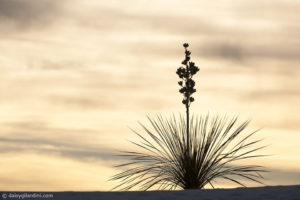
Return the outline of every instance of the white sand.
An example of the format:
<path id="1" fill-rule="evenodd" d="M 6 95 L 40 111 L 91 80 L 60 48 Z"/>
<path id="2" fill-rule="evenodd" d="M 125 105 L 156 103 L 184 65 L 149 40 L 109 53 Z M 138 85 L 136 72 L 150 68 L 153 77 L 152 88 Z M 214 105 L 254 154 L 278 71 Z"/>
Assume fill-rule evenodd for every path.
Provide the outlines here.
<path id="1" fill-rule="evenodd" d="M 25 199 L 42 199 L 65 200 L 122 200 L 199 200 L 265 200 L 300 200 L 300 184 L 295 186 L 276 186 L 264 187 L 248 188 L 226 189 L 197 190 L 175 191 L 152 191 L 130 192 L 47 192 L 41 194 L 53 194 L 53 198 L 22 198 Z M 26 192 L 0 192 L 2 199 L 19 199 L 17 198 L 3 198 L 3 194 L 9 195 L 10 193 L 15 194 L 19 194 L 21 195 Z M 31 192 L 27 192 L 29 194 Z"/>

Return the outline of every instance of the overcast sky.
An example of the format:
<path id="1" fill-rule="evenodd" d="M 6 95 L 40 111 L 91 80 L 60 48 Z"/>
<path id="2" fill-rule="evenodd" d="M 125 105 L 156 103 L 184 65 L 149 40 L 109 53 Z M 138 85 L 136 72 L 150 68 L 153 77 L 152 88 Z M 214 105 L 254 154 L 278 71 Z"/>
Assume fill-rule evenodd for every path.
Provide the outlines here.
<path id="1" fill-rule="evenodd" d="M 131 147 L 126 139 L 136 139 L 128 127 L 138 129 L 137 121 L 147 124 L 146 115 L 162 114 L 166 116 L 184 111 L 177 85 L 178 78 L 175 73 L 184 57 L 183 42 L 189 42 L 192 59 L 201 69 L 196 78 L 197 92 L 191 110 L 196 114 L 215 113 L 240 116 L 241 120 L 252 118 L 249 132 L 262 127 L 259 135 L 269 147 L 264 152 L 274 156 L 255 161 L 273 170 L 267 177 L 266 184 L 273 185 L 300 184 L 300 78 L 300 1 L 278 0 L 229 1 L 171 0 L 113 0 L 109 1 L 95 0 L 0 0 L 0 157 L 0 190 L 109 190 L 115 183 L 105 182 L 118 171 L 112 166 L 120 161 L 113 156 L 117 151 Z M 220 183 L 220 187 L 232 187 L 229 185 Z"/>

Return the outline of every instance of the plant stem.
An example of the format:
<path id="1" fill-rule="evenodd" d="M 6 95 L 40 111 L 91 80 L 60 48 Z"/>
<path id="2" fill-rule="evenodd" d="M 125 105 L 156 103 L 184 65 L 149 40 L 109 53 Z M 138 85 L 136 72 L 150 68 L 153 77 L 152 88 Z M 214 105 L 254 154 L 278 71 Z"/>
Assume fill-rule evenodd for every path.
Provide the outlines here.
<path id="1" fill-rule="evenodd" d="M 187 134 L 187 149 L 188 161 L 190 164 L 190 154 L 189 145 L 190 147 L 189 142 L 189 106 L 187 102 L 186 107 L 186 112 L 187 126 L 186 125 L 187 131 L 186 130 Z M 189 98 L 188 96 L 187 100 Z"/>

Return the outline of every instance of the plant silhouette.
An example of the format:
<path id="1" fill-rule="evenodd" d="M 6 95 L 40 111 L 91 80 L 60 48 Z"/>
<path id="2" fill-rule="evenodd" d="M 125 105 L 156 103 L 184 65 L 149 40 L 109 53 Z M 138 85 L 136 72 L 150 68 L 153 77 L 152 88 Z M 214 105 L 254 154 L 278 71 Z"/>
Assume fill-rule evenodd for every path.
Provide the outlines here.
<path id="1" fill-rule="evenodd" d="M 178 91 L 184 95 L 184 99 L 182 101 L 186 108 L 186 121 L 187 126 L 186 130 L 187 138 L 187 155 L 190 155 L 189 144 L 189 109 L 190 105 L 194 100 L 195 99 L 191 96 L 197 90 L 193 87 L 195 86 L 195 82 L 192 78 L 199 70 L 199 69 L 195 64 L 195 63 L 190 61 L 190 58 L 191 52 L 186 49 L 190 46 L 189 45 L 188 43 L 184 43 L 183 45 L 185 49 L 185 58 L 182 62 L 182 64 L 186 67 L 182 67 L 178 68 L 176 72 L 179 77 L 179 78 L 183 80 L 178 82 L 178 83 L 181 87 L 182 88 Z"/>
<path id="2" fill-rule="evenodd" d="M 152 188 L 161 190 L 170 189 L 201 189 L 208 184 L 213 188 L 217 179 L 224 179 L 245 187 L 244 181 L 248 180 L 263 184 L 262 182 L 263 176 L 260 174 L 267 171 L 261 166 L 255 165 L 238 165 L 237 161 L 264 156 L 256 153 L 265 146 L 256 146 L 262 140 L 257 140 L 253 137 L 257 131 L 248 133 L 244 133 L 249 121 L 245 121 L 239 125 L 237 123 L 237 117 L 231 118 L 216 116 L 205 115 L 201 116 L 189 116 L 189 108 L 194 99 L 191 95 L 197 90 L 194 88 L 195 83 L 191 78 L 200 70 L 190 59 L 191 52 L 187 50 L 188 44 L 184 42 L 185 54 L 185 60 L 181 63 L 185 66 L 177 69 L 177 74 L 181 80 L 177 83 L 182 87 L 179 91 L 183 94 L 183 103 L 186 108 L 186 119 L 182 114 L 177 117 L 174 115 L 169 118 L 165 118 L 160 115 L 153 119 L 148 117 L 152 130 L 140 123 L 144 131 L 144 135 L 133 130 L 140 140 L 139 142 L 132 142 L 140 151 L 122 151 L 121 156 L 130 160 L 126 163 L 118 165 L 117 167 L 126 167 L 126 170 L 113 176 L 110 180 L 118 180 L 121 182 L 114 189 L 128 190 L 139 187 L 140 189 L 147 190 Z"/>

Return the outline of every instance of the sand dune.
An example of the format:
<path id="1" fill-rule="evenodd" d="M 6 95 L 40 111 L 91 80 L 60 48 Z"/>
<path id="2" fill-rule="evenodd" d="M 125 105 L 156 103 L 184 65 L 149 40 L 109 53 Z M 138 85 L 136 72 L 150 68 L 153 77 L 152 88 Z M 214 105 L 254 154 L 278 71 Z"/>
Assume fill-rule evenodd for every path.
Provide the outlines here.
<path id="1" fill-rule="evenodd" d="M 277 186 L 259 187 L 247 188 L 225 189 L 194 190 L 176 191 L 150 191 L 128 192 L 1 192 L 2 199 L 44 199 L 67 200 L 110 200 L 171 200 L 199 200 L 197 199 L 206 200 L 274 200 L 300 200 L 300 185 L 296 185 L 294 186 Z"/>

